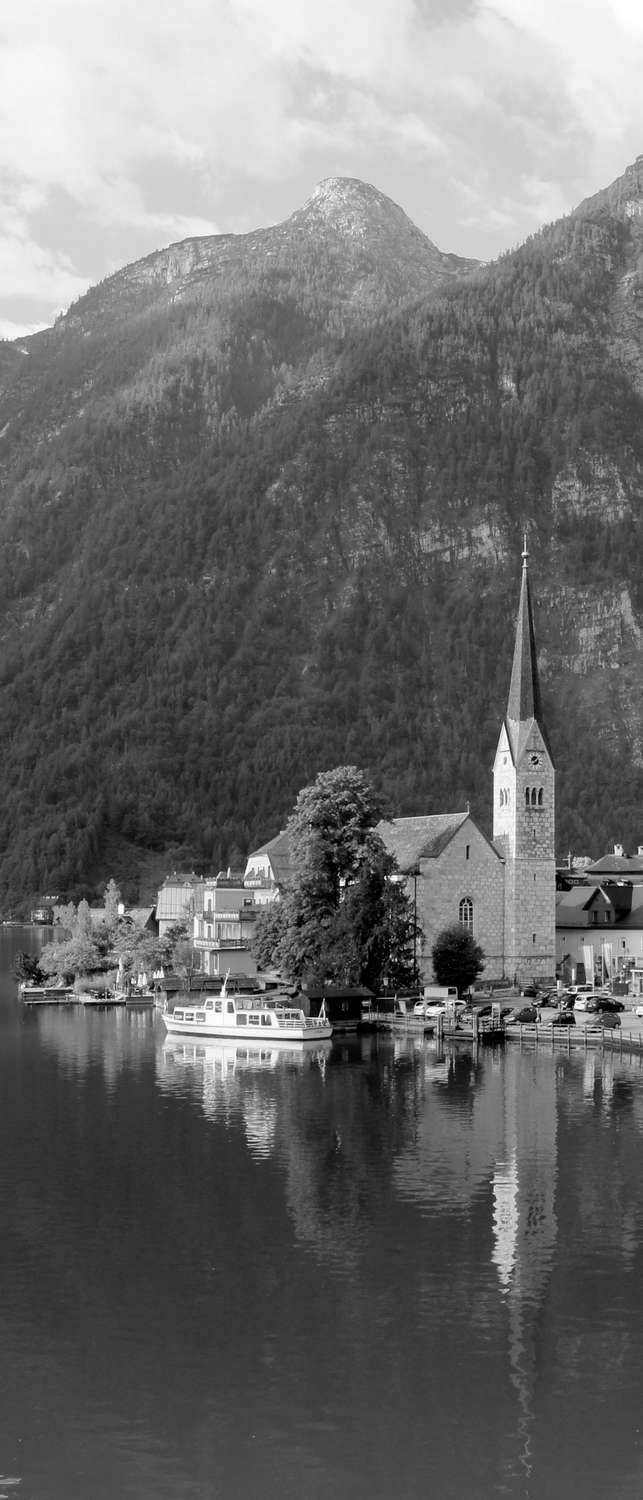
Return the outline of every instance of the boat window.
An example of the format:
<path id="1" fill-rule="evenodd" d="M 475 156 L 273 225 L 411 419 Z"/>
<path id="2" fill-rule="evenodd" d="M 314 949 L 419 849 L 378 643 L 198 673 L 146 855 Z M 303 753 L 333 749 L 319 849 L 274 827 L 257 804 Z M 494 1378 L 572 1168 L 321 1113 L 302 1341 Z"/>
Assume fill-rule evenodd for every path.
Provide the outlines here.
<path id="1" fill-rule="evenodd" d="M 248 1018 L 250 1025 L 258 1026 L 260 1023 L 260 1019 L 259 1014 L 251 1013 Z"/>
<path id="2" fill-rule="evenodd" d="M 228 1014 L 234 1014 L 234 1001 L 227 1001 L 226 1009 Z"/>
<path id="3" fill-rule="evenodd" d="M 246 1013 L 241 1012 L 237 1012 L 237 1026 L 243 1026 L 247 1025 L 248 1018 Z"/>
<path id="4" fill-rule="evenodd" d="M 261 1019 L 261 1024 L 264 1026 L 271 1026 L 271 1019 L 270 1015 L 266 1014 L 262 1014 Z"/>
<path id="5" fill-rule="evenodd" d="M 213 1001 L 211 1000 L 207 1000 L 209 1001 L 206 1001 L 205 1009 L 211 1011 L 213 1008 Z"/>
<path id="6" fill-rule="evenodd" d="M 197 1012 L 196 1017 L 197 1023 L 205 1023 L 206 1019 L 205 1012 Z"/>
<path id="7" fill-rule="evenodd" d="M 221 1014 L 222 1010 L 222 1002 L 219 1000 L 215 1002 L 214 1009 L 217 1014 Z"/>
<path id="8" fill-rule="evenodd" d="M 176 1020 L 184 1020 L 184 1014 L 183 1010 L 177 1009 L 175 1007 L 173 1014 Z"/>

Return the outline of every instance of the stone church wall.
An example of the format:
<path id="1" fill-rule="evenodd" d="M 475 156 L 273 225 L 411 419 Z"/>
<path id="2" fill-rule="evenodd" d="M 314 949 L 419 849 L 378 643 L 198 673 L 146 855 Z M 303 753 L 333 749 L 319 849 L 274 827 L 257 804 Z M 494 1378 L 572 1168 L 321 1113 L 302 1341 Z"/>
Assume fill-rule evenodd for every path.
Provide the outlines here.
<path id="1" fill-rule="evenodd" d="M 421 860 L 417 886 L 417 916 L 424 935 L 418 954 L 423 982 L 433 982 L 431 948 L 441 929 L 459 922 L 460 901 L 469 898 L 473 904 L 473 936 L 485 953 L 484 979 L 500 979 L 503 973 L 504 927 L 504 863 L 473 822 L 468 820 L 460 828 L 439 857 Z"/>

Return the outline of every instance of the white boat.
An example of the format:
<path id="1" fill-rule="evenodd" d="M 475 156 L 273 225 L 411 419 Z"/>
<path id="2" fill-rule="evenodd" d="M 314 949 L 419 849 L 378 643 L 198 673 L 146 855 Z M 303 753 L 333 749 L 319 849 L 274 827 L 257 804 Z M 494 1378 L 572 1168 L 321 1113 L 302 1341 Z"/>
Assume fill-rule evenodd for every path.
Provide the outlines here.
<path id="1" fill-rule="evenodd" d="M 256 1042 L 269 1047 L 283 1043 L 317 1043 L 332 1037 L 332 1024 L 328 1021 L 323 1005 L 319 1016 L 310 1016 L 284 996 L 269 997 L 245 994 L 228 995 L 224 988 L 220 995 L 208 996 L 198 1005 L 182 1005 L 161 1014 L 168 1034 L 232 1038 L 252 1044 Z"/>

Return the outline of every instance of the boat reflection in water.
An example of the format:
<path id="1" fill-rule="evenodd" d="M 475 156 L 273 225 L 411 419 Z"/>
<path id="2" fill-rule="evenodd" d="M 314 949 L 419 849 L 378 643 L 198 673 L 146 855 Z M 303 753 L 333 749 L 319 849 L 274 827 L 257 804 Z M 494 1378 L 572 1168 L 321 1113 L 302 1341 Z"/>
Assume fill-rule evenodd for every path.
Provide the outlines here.
<path id="1" fill-rule="evenodd" d="M 279 1101 L 283 1102 L 282 1086 L 288 1074 L 305 1082 L 303 1075 L 312 1074 L 323 1081 L 332 1044 L 328 1039 L 314 1047 L 307 1043 L 286 1044 L 282 1039 L 275 1045 L 244 1045 L 231 1039 L 202 1038 L 198 1042 L 174 1037 L 166 1040 L 162 1048 L 158 1082 L 163 1090 L 182 1093 L 200 1091 L 204 1113 L 212 1119 L 219 1119 L 229 1124 L 235 1113 L 241 1116 L 248 1144 L 253 1154 L 266 1156 L 271 1154 L 275 1145 Z"/>

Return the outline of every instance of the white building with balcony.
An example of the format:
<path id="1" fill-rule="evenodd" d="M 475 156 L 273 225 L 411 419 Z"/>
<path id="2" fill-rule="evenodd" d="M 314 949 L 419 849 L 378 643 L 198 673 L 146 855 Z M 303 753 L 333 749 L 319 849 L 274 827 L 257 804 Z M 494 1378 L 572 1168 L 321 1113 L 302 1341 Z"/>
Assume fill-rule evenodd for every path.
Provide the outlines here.
<path id="1" fill-rule="evenodd" d="M 244 887 L 242 878 L 220 874 L 215 877 L 205 877 L 202 913 L 195 914 L 193 943 L 201 971 L 210 976 L 224 978 L 227 973 L 254 979 L 257 969 L 251 946 L 257 907 L 252 892 Z"/>

